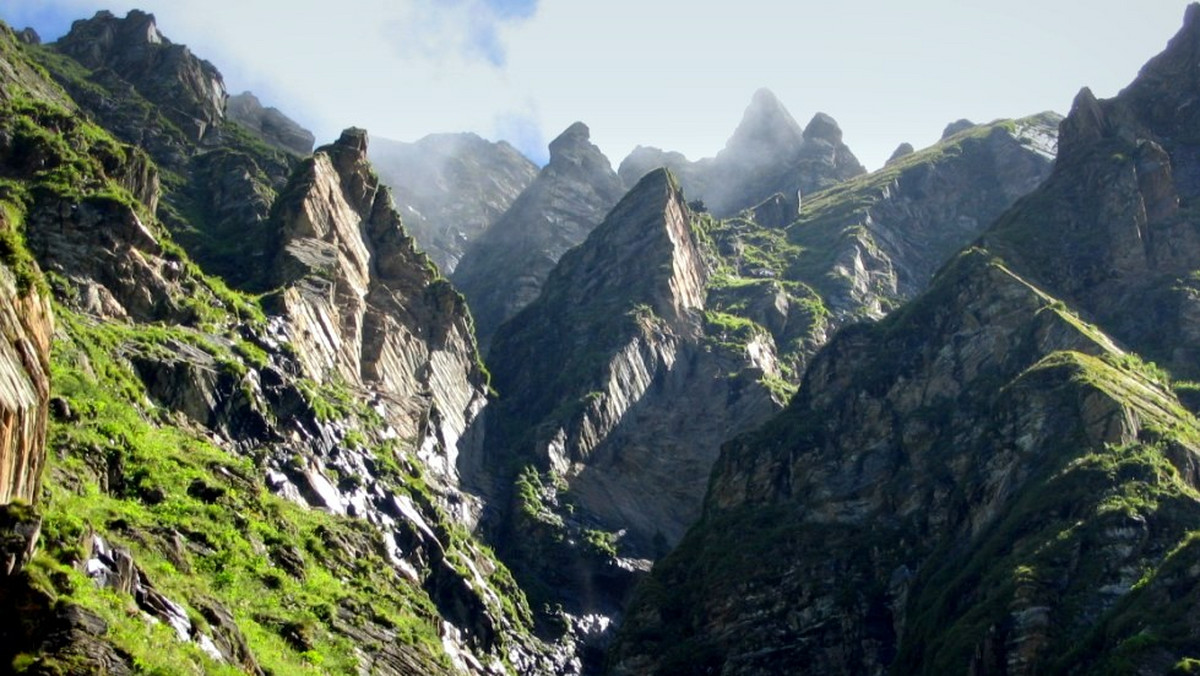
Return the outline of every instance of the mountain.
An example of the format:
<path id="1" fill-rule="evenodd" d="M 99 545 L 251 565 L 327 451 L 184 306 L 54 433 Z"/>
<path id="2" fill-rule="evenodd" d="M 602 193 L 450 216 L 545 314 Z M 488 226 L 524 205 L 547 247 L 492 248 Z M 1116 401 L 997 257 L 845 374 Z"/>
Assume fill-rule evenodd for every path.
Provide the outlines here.
<path id="1" fill-rule="evenodd" d="M 676 179 L 664 169 L 650 173 L 633 188 L 581 245 L 565 254 L 546 280 L 540 297 L 499 328 L 489 354 L 496 397 L 487 414 L 484 465 L 466 478 L 495 505 L 509 505 L 490 520 L 499 553 L 538 604 L 561 604 L 585 645 L 603 646 L 625 607 L 627 592 L 650 563 L 676 544 L 699 515 L 708 478 L 722 443 L 765 422 L 793 392 L 808 357 L 846 322 L 879 316 L 925 287 L 938 255 L 950 257 L 990 221 L 1048 174 L 1052 161 L 1055 116 L 1038 116 L 1020 121 L 1003 121 L 947 140 L 892 168 L 854 179 L 814 196 L 801 208 L 780 194 L 736 219 L 722 221 L 691 211 Z M 872 280 L 869 294 L 843 293 L 841 265 L 847 260 L 860 259 L 853 273 Z"/>
<path id="2" fill-rule="evenodd" d="M 486 348 L 498 327 L 537 297 L 548 274 L 565 252 L 583 241 L 624 194 L 624 186 L 607 159 L 590 140 L 590 131 L 584 123 L 575 123 L 550 143 L 548 163 L 499 220 L 468 246 L 451 279 L 466 297 L 475 320 L 478 340 Z"/>
<path id="3" fill-rule="evenodd" d="M 849 180 L 805 199 L 798 221 L 789 227 L 791 241 L 805 250 L 798 255 L 796 272 L 825 298 L 833 317 L 843 322 L 864 315 L 877 318 L 924 288 L 940 266 L 971 241 L 1020 198 L 1032 191 L 1048 177 L 1056 155 L 1059 114 L 1044 113 L 1024 118 L 972 126 L 948 136 L 930 148 L 895 158 L 881 170 Z"/>
<path id="4" fill-rule="evenodd" d="M 981 124 L 959 119 L 928 149 L 901 146 L 883 168 L 866 174 L 823 113 L 802 128 L 769 91 L 759 91 L 723 151 L 701 162 L 643 147 L 614 170 L 579 122 L 550 143 L 551 160 L 540 172 L 510 147 L 466 134 L 435 135 L 409 145 L 376 140 L 355 127 L 320 148 L 292 118 L 247 94 L 228 96 L 219 69 L 165 36 L 150 13 L 98 13 L 52 44 L 0 24 L 0 484 L 0 671 L 19 673 L 726 674 L 823 673 L 1190 673 L 1200 661 L 1195 531 L 1200 516 L 1200 400 L 1195 349 L 1200 241 L 1192 203 L 1199 195 L 1200 4 L 1165 50 L 1111 101 L 1080 92 L 1067 119 L 1051 113 Z"/>
<path id="5" fill-rule="evenodd" d="M 152 16 L 133 11 L 122 20 L 102 12 L 54 45 L 37 45 L 0 26 L 0 324 L 7 339 L 0 354 L 0 413 L 8 431 L 0 442 L 2 556 L 0 662 L 16 673 L 299 673 L 307 671 L 380 673 L 570 673 L 578 667 L 569 644 L 550 645 L 533 636 L 532 611 L 506 569 L 470 530 L 482 509 L 478 498 L 461 490 L 458 465 L 474 465 L 487 384 L 464 301 L 417 248 L 368 162 L 366 133 L 353 129 L 306 157 L 269 147 L 206 104 L 224 99 L 219 71 L 159 34 Z M 223 271 L 268 291 L 252 295 L 231 288 L 176 240 L 176 233 Z M 213 240 L 220 228 L 241 229 L 237 243 Z"/>
<path id="6" fill-rule="evenodd" d="M 765 418 L 774 408 L 769 389 L 756 378 L 777 375 L 769 345 L 754 341 L 760 353 L 719 346 L 705 338 L 705 291 L 707 259 L 679 186 L 664 169 L 643 177 L 581 245 L 565 254 L 548 279 L 541 296 L 500 329 L 492 346 L 493 386 L 500 392 L 487 417 L 485 455 L 478 489 L 504 510 L 491 525 L 499 552 L 535 603 L 560 607 L 579 642 L 593 651 L 603 650 L 630 587 L 652 559 L 691 522 L 712 462 L 715 445 L 694 442 L 702 437 L 721 438 Z"/>
<path id="7" fill-rule="evenodd" d="M 448 275 L 453 272 L 467 247 L 506 212 L 515 200 L 536 179 L 538 168 L 506 142 L 489 142 L 473 134 L 435 134 L 423 138 L 414 143 L 405 143 L 377 138 L 372 142 L 371 159 L 384 183 L 391 187 L 399 210 L 408 229 L 443 272 Z"/>
<path id="8" fill-rule="evenodd" d="M 677 174 L 684 189 L 693 199 L 698 199 L 717 216 L 727 217 L 758 204 L 777 192 L 789 197 L 817 191 L 866 172 L 842 140 L 842 133 L 834 119 L 820 112 L 802 129 L 772 92 L 761 88 L 754 95 L 740 123 L 722 151 L 714 157 L 690 163 L 682 154 L 665 152 L 656 148 L 639 146 L 622 162 L 618 173 L 627 184 L 632 184 L 648 171 L 665 166 Z"/>
<path id="9" fill-rule="evenodd" d="M 610 664 L 613 673 L 702 673 L 761 674 L 802 669 L 825 673 L 1186 673 L 1199 651 L 1194 616 L 1199 591 L 1192 531 L 1200 516 L 1200 424 L 1183 402 L 1193 400 L 1188 360 L 1195 226 L 1187 205 L 1198 189 L 1189 101 L 1199 91 L 1200 6 L 1192 5 L 1181 31 L 1117 98 L 1102 102 L 1082 91 L 1061 129 L 1058 160 L 1051 176 L 938 273 L 927 291 L 880 322 L 844 329 L 812 359 L 799 392 L 784 412 L 758 430 L 724 445 L 711 479 L 701 519 L 639 590 Z"/>

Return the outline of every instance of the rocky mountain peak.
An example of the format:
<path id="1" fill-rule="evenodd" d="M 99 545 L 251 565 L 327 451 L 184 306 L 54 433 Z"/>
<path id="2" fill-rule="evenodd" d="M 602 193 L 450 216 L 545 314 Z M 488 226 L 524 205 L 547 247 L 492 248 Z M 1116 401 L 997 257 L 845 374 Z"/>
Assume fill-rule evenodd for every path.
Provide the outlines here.
<path id="1" fill-rule="evenodd" d="M 794 151 L 803 143 L 804 131 L 770 89 L 763 88 L 756 91 L 739 124 L 718 157 L 727 157 L 731 159 L 748 160 L 755 153 L 766 153 L 773 156 Z"/>
<path id="2" fill-rule="evenodd" d="M 498 327 L 537 297 L 546 278 L 564 252 L 582 243 L 624 193 L 625 185 L 599 148 L 590 142 L 590 132 L 585 124 L 578 122 L 569 127 L 550 144 L 550 161 L 503 215 L 466 249 L 452 277 L 456 285 L 466 296 L 475 319 L 480 343 L 486 345 Z"/>
<path id="3" fill-rule="evenodd" d="M 212 64 L 194 56 L 186 46 L 171 43 L 159 30 L 154 15 L 132 9 L 123 20 L 106 11 L 98 12 L 92 19 L 75 21 L 68 34 L 55 43 L 55 48 L 90 69 L 108 68 L 131 85 L 150 102 L 162 107 L 165 114 L 195 140 L 203 139 L 208 131 L 223 119 L 227 95 L 222 76 Z"/>
<path id="4" fill-rule="evenodd" d="M 42 41 L 40 36 L 34 28 L 30 27 L 25 28 L 16 32 L 16 36 L 19 42 L 29 45 L 40 45 Z"/>
<path id="5" fill-rule="evenodd" d="M 339 137 L 332 145 L 332 149 L 336 152 L 346 152 L 354 154 L 359 157 L 365 159 L 368 145 L 368 132 L 364 129 L 355 127 L 351 127 L 344 130 Z"/>
<path id="6" fill-rule="evenodd" d="M 87 42 L 88 50 L 77 50 L 72 54 L 85 65 L 94 68 L 104 65 L 107 55 L 114 50 L 127 49 L 142 45 L 158 45 L 170 43 L 159 30 L 154 15 L 136 9 L 128 12 L 125 18 L 118 18 L 112 13 L 106 10 L 99 11 L 89 20 L 78 20 L 72 23 L 71 31 L 58 44 L 63 45 L 83 46 Z"/>
<path id="7" fill-rule="evenodd" d="M 549 144 L 550 164 L 577 163 L 580 155 L 594 152 L 599 154 L 599 149 L 590 142 L 590 129 L 586 124 L 577 121 L 571 125 Z"/>
<path id="8" fill-rule="evenodd" d="M 1074 98 L 1070 112 L 1062 124 L 1059 142 L 1059 157 L 1065 161 L 1074 156 L 1076 148 L 1085 147 L 1107 135 L 1107 116 L 1099 101 L 1088 87 L 1083 87 Z"/>
<path id="9" fill-rule="evenodd" d="M 368 211 L 379 187 L 378 181 L 371 168 L 367 153 L 369 143 L 367 131 L 360 128 L 352 127 L 344 130 L 336 141 L 317 150 L 328 156 L 339 177 L 347 201 L 362 213 Z"/>
<path id="10" fill-rule="evenodd" d="M 833 117 L 818 111 L 804 129 L 803 138 L 807 141 L 826 141 L 834 145 L 842 144 L 842 131 Z"/>
<path id="11" fill-rule="evenodd" d="M 667 169 L 658 169 L 648 174 L 630 191 L 592 236 L 616 246 L 640 243 L 628 248 L 625 269 L 630 278 L 617 284 L 621 287 L 645 278 L 645 271 L 661 266 L 663 260 L 671 260 L 670 273 L 653 299 L 656 312 L 667 318 L 682 319 L 688 311 L 703 307 L 705 292 L 705 268 L 689 225 L 690 218 L 684 197 L 675 178 Z"/>

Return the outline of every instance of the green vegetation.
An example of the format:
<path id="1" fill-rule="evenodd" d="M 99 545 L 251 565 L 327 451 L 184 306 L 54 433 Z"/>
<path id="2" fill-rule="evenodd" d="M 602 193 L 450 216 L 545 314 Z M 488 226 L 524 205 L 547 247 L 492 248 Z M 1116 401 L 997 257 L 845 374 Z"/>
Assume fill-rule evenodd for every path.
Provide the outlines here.
<path id="1" fill-rule="evenodd" d="M 597 554 L 604 557 L 617 557 L 617 534 L 615 533 L 596 529 L 584 529 L 582 532 L 584 542 Z"/>
<path id="2" fill-rule="evenodd" d="M 123 612 L 130 601 L 99 590 L 73 570 L 82 537 L 92 529 L 133 552 L 137 563 L 162 593 L 194 610 L 207 599 L 216 599 L 232 612 L 260 663 L 278 673 L 303 673 L 318 661 L 323 671 L 355 672 L 354 642 L 329 625 L 341 610 L 360 613 L 389 628 L 432 665 L 441 661 L 435 609 L 421 590 L 399 576 L 379 553 L 378 534 L 367 523 L 308 510 L 263 492 L 252 464 L 173 427 L 153 424 L 158 415 L 140 395 L 140 382 L 118 355 L 120 344 L 157 345 L 164 334 L 179 340 L 179 329 L 93 325 L 62 307 L 57 310 L 68 335 L 56 343 L 53 364 L 55 393 L 68 402 L 74 421 L 53 421 L 50 431 L 51 463 L 45 510 L 44 548 L 33 564 L 33 574 L 52 581 L 48 589 L 58 598 L 90 607 L 111 623 L 110 639 L 151 669 L 191 664 L 207 671 L 215 667 L 196 650 L 150 627 L 138 616 Z M 189 488 L 197 484 L 221 488 L 201 497 Z M 305 626 L 308 639 L 297 644 L 292 627 Z M 296 555 L 280 558 L 293 542 L 304 549 Z M 180 535 L 185 544 L 182 550 L 172 544 Z"/>
<path id="3" fill-rule="evenodd" d="M 0 262 L 12 272 L 18 294 L 23 296 L 36 289 L 43 292 L 47 290 L 40 274 L 33 256 L 29 253 L 20 230 L 22 225 L 22 209 L 9 202 L 0 201 Z"/>

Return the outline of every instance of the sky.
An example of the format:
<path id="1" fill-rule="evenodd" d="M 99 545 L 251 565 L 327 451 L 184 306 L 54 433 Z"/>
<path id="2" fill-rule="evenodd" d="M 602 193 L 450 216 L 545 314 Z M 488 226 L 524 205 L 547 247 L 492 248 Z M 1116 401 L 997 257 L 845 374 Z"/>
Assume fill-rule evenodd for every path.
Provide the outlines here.
<path id="1" fill-rule="evenodd" d="M 1180 27 L 1187 3 L 1182 0 L 908 0 L 686 2 L 679 0 L 292 0 L 285 5 L 272 0 L 142 0 L 136 3 L 88 0 L 0 0 L 0 18 L 16 28 L 32 26 L 49 42 L 68 31 L 71 21 L 107 8 L 120 16 L 133 7 L 153 13 L 164 36 L 217 65 L 231 94 L 249 90 L 316 133 L 319 144 L 333 140 L 344 127 L 364 126 L 371 134 L 410 142 L 430 133 L 471 131 L 491 140 L 507 140 L 536 162 L 545 162 L 548 142 L 575 121 L 588 123 L 594 141 L 616 166 L 639 143 L 682 152 L 692 159 L 714 155 L 723 147 L 757 88 L 770 88 L 802 125 L 819 111 L 832 115 L 843 129 L 845 141 L 868 169 L 880 167 L 901 142 L 921 148 L 936 142 L 947 123 L 962 118 L 981 122 L 1051 110 L 1066 113 L 1077 90 L 1088 85 L 1101 98 L 1115 95 Z"/>

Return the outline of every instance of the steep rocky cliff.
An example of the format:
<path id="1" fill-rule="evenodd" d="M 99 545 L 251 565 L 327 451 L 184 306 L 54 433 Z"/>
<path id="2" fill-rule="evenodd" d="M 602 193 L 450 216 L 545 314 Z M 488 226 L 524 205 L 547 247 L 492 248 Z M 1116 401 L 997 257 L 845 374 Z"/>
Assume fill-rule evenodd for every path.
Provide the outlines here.
<path id="1" fill-rule="evenodd" d="M 40 494 L 41 475 L 45 462 L 45 430 L 50 398 L 49 365 L 50 343 L 54 328 L 52 312 L 40 271 L 21 245 L 19 235 L 21 212 L 18 206 L 9 201 L 13 195 L 4 195 L 0 200 L 0 333 L 3 337 L 0 347 L 0 507 L 19 500 L 25 503 L 37 502 Z M 10 554 L 6 546 L 4 555 Z"/>
<path id="2" fill-rule="evenodd" d="M 969 243 L 1020 198 L 1034 190 L 1049 176 L 1056 154 L 1059 114 L 1043 114 L 970 127 L 948 136 L 930 148 L 898 157 L 879 171 L 852 179 L 805 199 L 798 222 L 788 228 L 791 242 L 805 249 L 797 257 L 795 273 L 824 297 L 837 321 L 866 317 L 876 318 L 924 288 L 937 269 L 956 252 Z"/>
<path id="3" fill-rule="evenodd" d="M 622 196 L 625 188 L 606 158 L 590 140 L 590 132 L 585 124 L 575 123 L 550 143 L 550 161 L 503 216 L 468 247 L 451 278 L 468 299 L 475 319 L 479 343 L 486 348 L 498 327 L 537 297 L 547 276 L 564 253 L 584 240 Z"/>
<path id="4" fill-rule="evenodd" d="M 539 168 L 506 142 L 489 142 L 473 134 L 434 134 L 410 144 L 378 138 L 373 139 L 370 155 L 383 183 L 390 187 L 406 226 L 421 247 L 446 275 L 453 273 L 468 246 L 505 213 L 516 199 L 537 177 Z"/>
<path id="5" fill-rule="evenodd" d="M 756 343 L 757 350 L 725 348 L 706 340 L 705 302 L 709 255 L 697 239 L 696 224 L 675 181 L 665 169 L 642 179 L 578 248 L 568 251 L 547 280 L 543 294 L 497 333 L 492 354 L 498 398 L 488 417 L 486 444 L 489 456 L 471 478 L 497 502 L 509 491 L 502 481 L 516 479 L 508 509 L 498 516 L 500 555 L 515 566 L 518 579 L 542 602 L 562 605 L 575 631 L 594 646 L 601 646 L 637 572 L 674 540 L 694 518 L 719 440 L 764 419 L 774 408 L 769 390 L 751 372 L 775 374 L 770 344 Z"/>
<path id="6" fill-rule="evenodd" d="M 134 9 L 122 20 L 105 11 L 98 12 L 93 19 L 74 22 L 71 31 L 57 43 L 58 51 L 71 57 L 85 68 L 92 70 L 106 69 L 117 73 L 148 99 L 159 103 L 163 113 L 192 139 L 200 140 L 223 119 L 227 96 L 221 75 L 212 64 L 194 57 L 186 46 L 173 44 L 158 30 L 154 16 Z"/>
<path id="7" fill-rule="evenodd" d="M 367 160 L 367 139 L 364 131 L 351 128 L 333 145 L 321 148 L 300 167 L 275 207 L 281 248 L 276 263 L 280 312 L 305 375 L 320 382 L 335 379 L 352 386 L 370 386 L 379 410 L 402 438 L 416 441 L 426 464 L 452 485 L 457 484 L 456 461 L 460 441 L 485 403 L 487 381 L 477 357 L 471 323 L 463 299 L 436 270 L 404 229 L 386 188 L 381 187 Z"/>
<path id="8" fill-rule="evenodd" d="M 90 107 L 42 76 L 41 62 L 57 79 L 83 92 L 94 77 L 111 84 L 135 80 L 144 61 L 112 59 L 92 72 L 57 48 L 20 43 L 6 27 L 0 34 L 0 198 L 4 203 L 4 270 L 19 293 L 14 322 L 0 322 L 26 369 L 41 364 L 42 380 L 11 372 L 7 391 L 40 401 L 41 409 L 14 409 L 19 428 L 46 435 L 47 460 L 39 494 L 37 454 L 13 464 L 12 482 L 22 497 L 40 497 L 35 509 L 6 509 L 0 517 L 6 574 L 0 584 L 0 664 L 19 673 L 175 672 L 568 673 L 577 668 L 567 646 L 549 647 L 533 636 L 530 609 L 506 570 L 468 530 L 479 504 L 457 488 L 458 452 L 469 447 L 486 388 L 463 301 L 416 248 L 366 160 L 366 136 L 356 129 L 301 163 L 274 191 L 271 174 L 296 162 L 250 141 L 228 121 L 210 119 L 200 142 L 158 131 L 174 140 L 143 153 L 78 112 Z M 214 222 L 260 234 L 260 246 L 238 252 L 226 266 L 257 267 L 252 278 L 277 287 L 261 299 L 230 290 L 174 241 L 173 232 L 200 231 Z M 122 122 L 157 105 L 127 91 L 109 102 L 117 133 L 130 131 Z M 48 364 L 37 355 L 49 345 L 46 297 L 52 297 L 57 328 Z M 153 26 L 136 12 L 110 30 L 115 46 L 130 27 Z M 104 14 L 74 29 L 86 35 L 111 22 Z M 229 208 L 229 196 L 257 194 L 249 208 Z M 52 410 L 46 428 L 21 421 L 45 418 L 45 395 Z M 38 282 L 35 260 L 50 282 Z M 30 548 L 40 522 L 40 548 Z"/>
<path id="9" fill-rule="evenodd" d="M 621 163 L 619 174 L 627 184 L 632 184 L 649 171 L 664 166 L 675 172 L 689 197 L 700 200 L 715 214 L 722 217 L 732 216 L 765 200 L 775 193 L 782 193 L 790 198 L 822 189 L 866 172 L 842 140 L 842 133 L 836 122 L 826 114 L 818 113 L 803 130 L 772 92 L 761 88 L 754 95 L 740 123 L 722 151 L 714 157 L 691 162 L 679 153 L 665 152 L 656 148 L 639 146 Z"/>
<path id="10" fill-rule="evenodd" d="M 1167 344 L 1177 359 L 1191 342 L 1183 323 L 1147 321 L 1148 299 L 1168 288 L 1185 299 L 1190 271 L 1200 266 L 1191 246 L 1195 225 L 1185 211 L 1195 161 L 1184 136 L 1156 135 L 1184 128 L 1190 109 L 1175 103 L 1195 95 L 1200 6 L 1191 7 L 1184 29 L 1120 96 L 1102 104 L 1083 93 L 1062 127 L 1061 156 L 1050 180 L 1004 215 L 981 241 L 939 272 L 927 292 L 879 323 L 842 330 L 811 362 L 799 393 L 786 411 L 759 430 L 725 445 L 713 474 L 702 518 L 641 589 L 611 663 L 613 672 L 762 674 L 801 669 L 825 673 L 1160 673 L 1189 670 L 1200 650 L 1194 617 L 1200 587 L 1191 532 L 1200 517 L 1200 425 L 1178 398 L 1194 386 L 1172 383 L 1169 371 L 1186 375 L 1188 366 L 1159 367 L 1136 356 Z"/>
<path id="11" fill-rule="evenodd" d="M 1194 205 L 1200 191 L 1198 144 L 1192 131 L 1198 120 L 1189 103 L 1200 88 L 1200 27 L 1196 9 L 1189 9 L 1186 25 L 1164 52 L 1145 65 L 1136 80 L 1112 100 L 1098 101 L 1087 88 L 1080 92 L 1062 129 L 1061 159 L 1049 186 L 1018 205 L 983 241 L 988 247 L 1012 262 L 1013 267 L 1084 312 L 1115 336 L 1183 378 L 1200 377 L 1194 344 L 1200 287 L 1192 277 L 1200 259 L 1200 237 Z"/>

